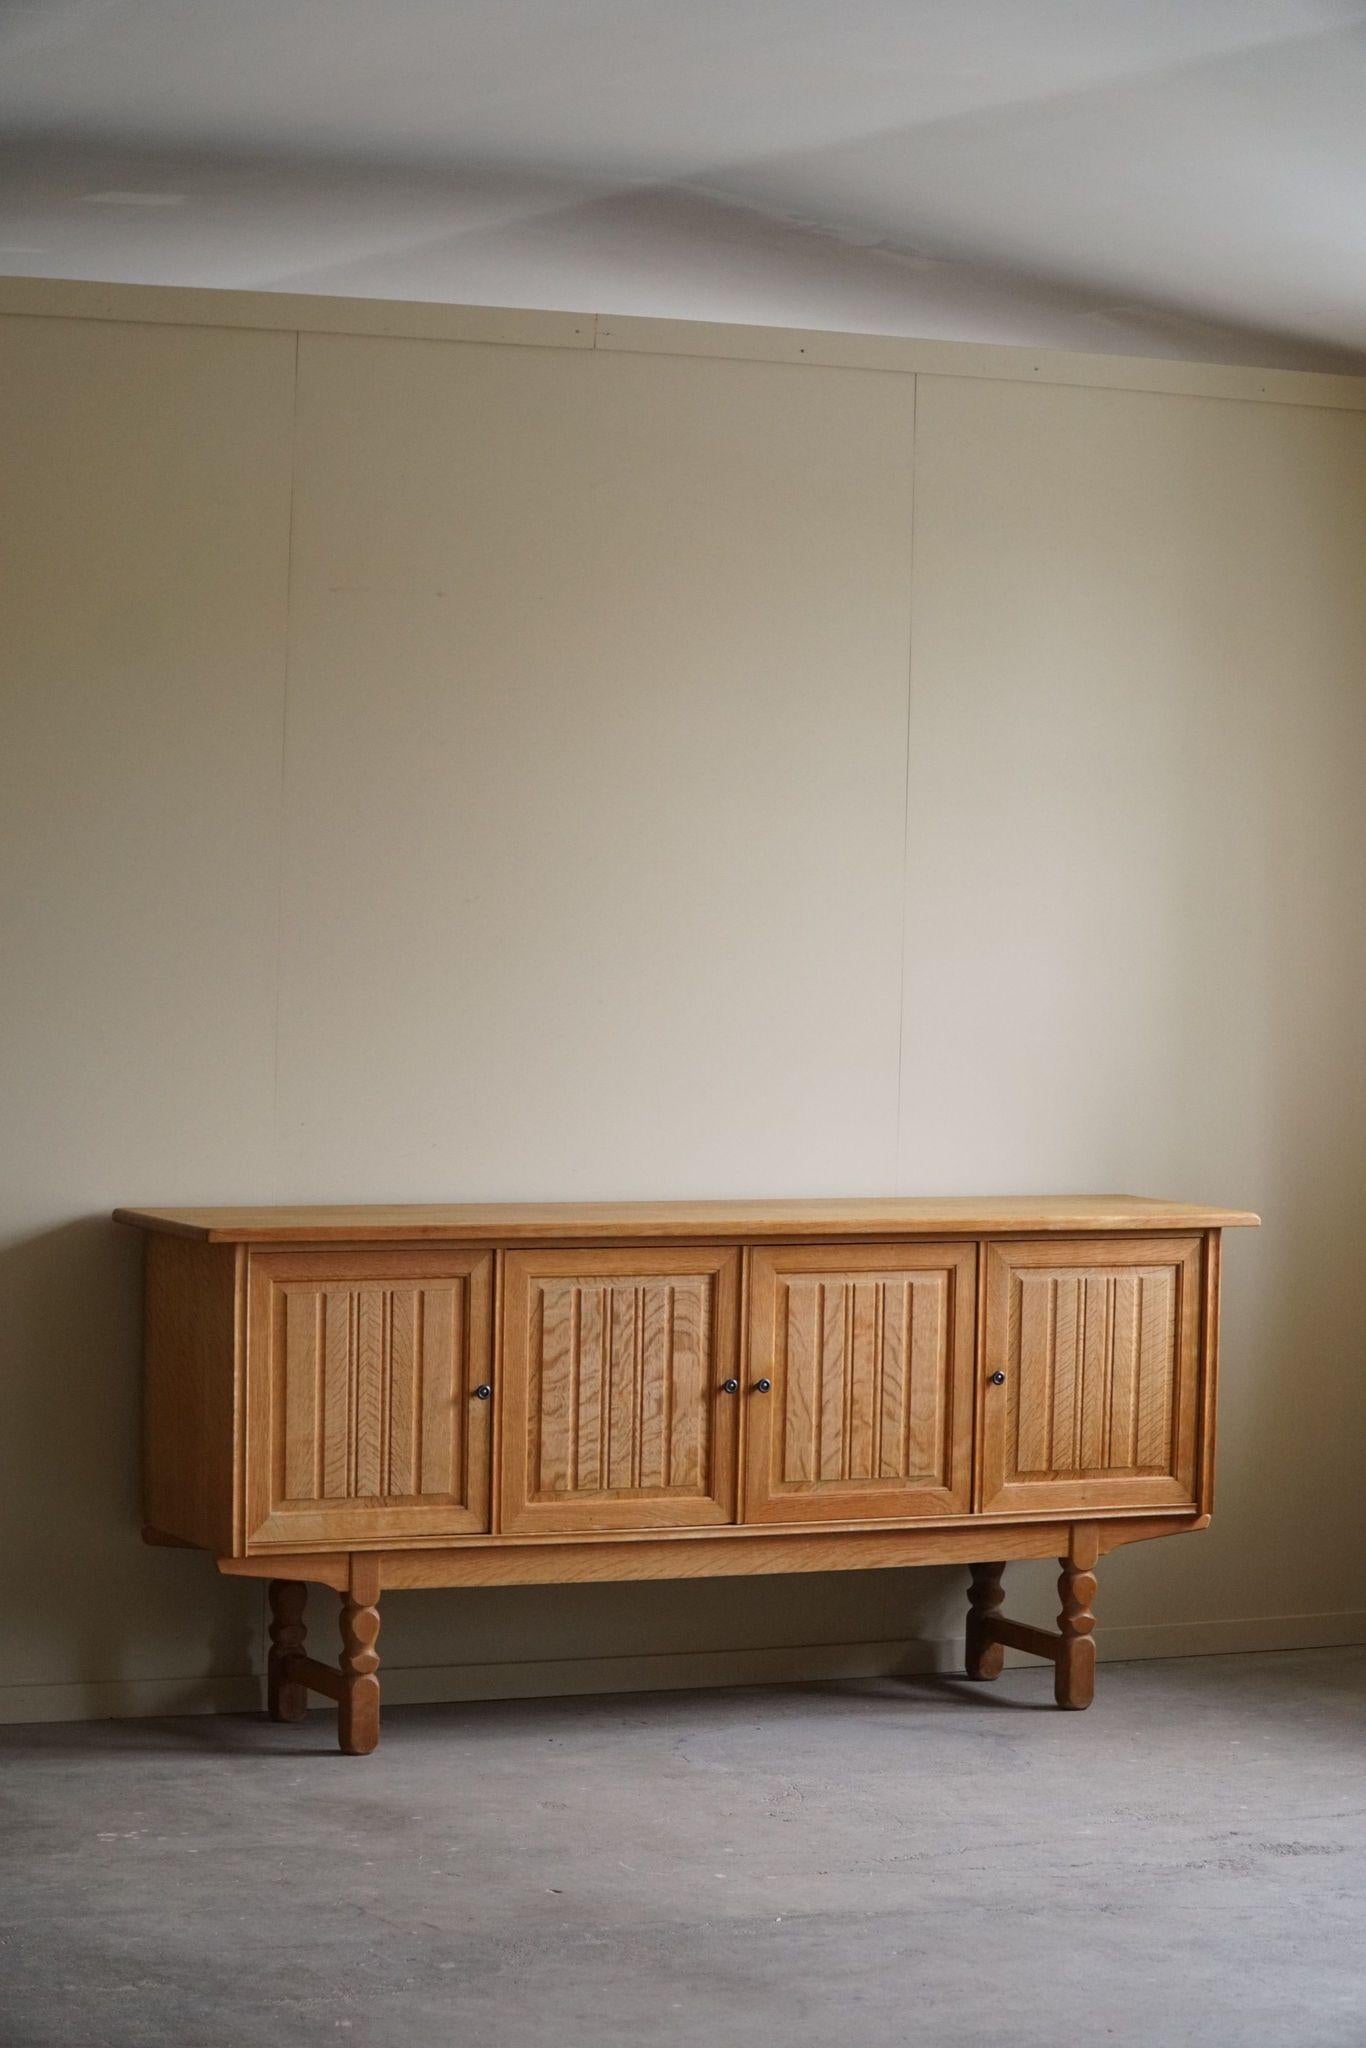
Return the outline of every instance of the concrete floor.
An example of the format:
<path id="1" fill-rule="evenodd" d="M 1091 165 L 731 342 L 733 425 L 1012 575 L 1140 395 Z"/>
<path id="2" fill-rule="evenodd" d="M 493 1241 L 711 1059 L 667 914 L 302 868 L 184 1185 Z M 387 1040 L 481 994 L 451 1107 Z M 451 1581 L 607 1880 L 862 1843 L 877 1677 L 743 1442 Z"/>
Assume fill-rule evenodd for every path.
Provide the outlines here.
<path id="1" fill-rule="evenodd" d="M 4 1812 L 0 1882 L 0 2041 L 13 2048 L 264 2048 L 345 2042 L 368 2048 L 723 2048 L 1092 2048 L 1249 2048 L 1366 2043 L 1366 1649 L 1144 1663 L 1101 1667 L 1097 1706 L 1085 1716 L 1053 1712 L 1046 1669 L 1015 1670 L 989 1688 L 942 1680 L 391 1710 L 377 1756 L 343 1761 L 321 1713 L 295 1729 L 244 1717 L 0 1730 Z"/>

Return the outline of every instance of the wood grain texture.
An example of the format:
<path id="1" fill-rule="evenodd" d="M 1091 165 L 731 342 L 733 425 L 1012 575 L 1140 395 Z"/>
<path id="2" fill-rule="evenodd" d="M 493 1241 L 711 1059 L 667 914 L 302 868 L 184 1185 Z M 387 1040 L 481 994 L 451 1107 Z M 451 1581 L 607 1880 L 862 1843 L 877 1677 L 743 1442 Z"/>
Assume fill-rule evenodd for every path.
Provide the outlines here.
<path id="1" fill-rule="evenodd" d="M 576 1254 L 509 1253 L 504 1266 L 502 1528 L 505 1532 L 568 1531 L 724 1521 L 734 1514 L 737 1397 L 720 1389 L 736 1370 L 739 1258 L 735 1252 L 669 1252 L 625 1248 Z"/>
<path id="2" fill-rule="evenodd" d="M 307 1710 L 306 1687 L 292 1668 L 294 1662 L 305 1656 L 307 1584 L 297 1579 L 272 1579 L 268 1589 L 270 1615 L 267 1710 L 271 1719 L 282 1722 L 302 1721 Z"/>
<path id="3" fill-rule="evenodd" d="M 379 1655 L 376 1646 L 380 1627 L 378 1571 L 370 1571 L 362 1589 L 351 1583 L 343 1595 L 340 1612 L 342 1690 L 338 1702 L 338 1744 L 344 1755 L 370 1754 L 378 1745 L 380 1729 Z"/>
<path id="4" fill-rule="evenodd" d="M 1092 1637 L 1095 1621 L 1092 1605 L 1096 1586 L 1094 1568 L 1103 1547 L 1101 1526 L 1093 1521 L 1070 1525 L 1058 1585 L 1061 1609 L 1059 1631 L 1051 1632 L 1001 1615 L 1001 1565 L 973 1565 L 966 1653 L 967 1675 L 971 1678 L 993 1678 L 1001 1672 L 1003 1648 L 1011 1647 L 1053 1662 L 1055 1702 L 1060 1708 L 1085 1709 L 1094 1697 L 1095 1647 Z"/>
<path id="5" fill-rule="evenodd" d="M 352 1541 L 358 1536 L 453 1535 L 489 1527 L 490 1403 L 473 1392 L 488 1379 L 491 1339 L 492 1258 L 485 1252 L 444 1252 L 258 1252 L 251 1254 L 248 1362 L 247 1524 L 253 1543 Z"/>
<path id="6" fill-rule="evenodd" d="M 986 1531 L 976 1519 L 949 1526 L 775 1532 L 718 1528 L 573 1539 L 520 1538 L 369 1552 L 384 1588 L 647 1581 L 909 1567 L 924 1564 L 966 1564 L 979 1557 L 985 1536 L 999 1559 L 1057 1557 L 1074 1525 L 1054 1520 L 995 1522 Z M 218 1558 L 217 1569 L 225 1576 L 268 1579 L 285 1573 L 341 1591 L 347 1588 L 352 1560 L 339 1551 Z M 1204 1530 L 1207 1518 L 1189 1515 L 1120 1517 L 1093 1524 L 1100 1554 L 1127 1544 Z"/>
<path id="7" fill-rule="evenodd" d="M 1197 1230 L 1257 1224 L 1253 1213 L 1120 1195 L 1062 1197 L 889 1198 L 837 1200 L 178 1208 L 118 1208 L 114 1219 L 143 1229 L 225 1242 L 264 1244 L 417 1242 L 585 1244 L 608 1241 L 831 1239 L 912 1235 Z"/>
<path id="8" fill-rule="evenodd" d="M 1208 1515 L 1213 1512 L 1219 1370 L 1222 1242 L 1220 1230 L 1207 1232 L 1205 1239 L 1203 1313 L 1200 1352 L 1200 1404 L 1198 1501 L 1202 1512 Z"/>
<path id="9" fill-rule="evenodd" d="M 1141 1238 L 1128 1243 L 1031 1243 L 990 1246 L 988 1252 L 981 1504 L 986 1509 L 1180 1505 L 1195 1502 L 1201 1293 L 1201 1241 L 1196 1238 Z"/>
<path id="10" fill-rule="evenodd" d="M 203 1269 L 220 1290 L 211 1325 L 231 1306 L 233 1375 L 245 1340 L 245 1399 L 228 1417 L 230 1469 L 244 1457 L 247 1541 L 230 1531 L 219 1569 L 291 1583 L 272 1594 L 271 1711 L 297 1713 L 306 1687 L 337 1698 L 342 1749 L 359 1755 L 377 1742 L 379 1589 L 643 1581 L 964 1563 L 973 1567 L 966 1668 L 988 1679 L 1009 1645 L 1054 1661 L 1058 1704 L 1084 1708 L 1094 1688 L 1094 1563 L 1117 1545 L 1204 1527 L 1213 1441 L 1212 1390 L 1201 1369 L 1217 1342 L 1217 1231 L 1156 1234 L 1143 1204 L 1124 1228 L 937 1238 L 900 1220 L 904 1234 L 866 1242 L 857 1230 L 790 1242 L 657 1243 L 663 1212 L 651 1207 L 638 1242 L 229 1247 L 167 1234 L 163 1352 L 195 1354 Z M 1051 1555 L 1063 1559 L 1057 1635 L 1001 1614 L 1004 1562 Z M 342 1594 L 343 1656 L 336 1672 L 293 1649 L 304 1582 L 330 1583 Z M 180 1321 L 173 1306 L 182 1273 L 196 1277 Z M 495 1436 L 500 1519 L 491 1520 Z"/>
<path id="11" fill-rule="evenodd" d="M 243 1254 L 230 1247 L 152 1235 L 146 1242 L 143 1444 L 143 1506 L 145 1521 L 161 1542 L 168 1539 L 221 1551 L 238 1548 L 241 1522 L 237 1511 L 236 1448 L 240 1443 Z"/>
<path id="12" fill-rule="evenodd" d="M 1094 1602 L 1097 1582 L 1093 1569 L 1099 1553 L 1094 1527 L 1086 1526 L 1074 1531 L 1068 1553 L 1061 1558 L 1058 1586 L 1060 1605 L 1060 1636 L 1055 1665 L 1055 1700 L 1060 1709 L 1083 1710 L 1093 1702 L 1095 1681 Z"/>
<path id="13" fill-rule="evenodd" d="M 995 1680 L 1003 1668 L 1003 1646 L 991 1633 L 991 1625 L 999 1615 L 1004 1599 L 1003 1579 L 1004 1560 L 973 1563 L 970 1568 L 969 1612 L 966 1630 L 965 1657 L 966 1676 L 973 1681 Z"/>
<path id="14" fill-rule="evenodd" d="M 290 1659 L 288 1669 L 290 1681 L 303 1688 L 305 1692 L 316 1692 L 339 1704 L 344 1697 L 347 1681 L 339 1666 L 327 1665 L 301 1652 Z"/>
<path id="15" fill-rule="evenodd" d="M 744 1517 L 748 1522 L 877 1518 L 908 1519 L 966 1509 L 970 1502 L 974 1309 L 976 1250 L 970 1246 L 919 1243 L 850 1248 L 837 1258 L 815 1248 L 757 1249 L 752 1256 L 745 1400 L 747 1442 Z"/>

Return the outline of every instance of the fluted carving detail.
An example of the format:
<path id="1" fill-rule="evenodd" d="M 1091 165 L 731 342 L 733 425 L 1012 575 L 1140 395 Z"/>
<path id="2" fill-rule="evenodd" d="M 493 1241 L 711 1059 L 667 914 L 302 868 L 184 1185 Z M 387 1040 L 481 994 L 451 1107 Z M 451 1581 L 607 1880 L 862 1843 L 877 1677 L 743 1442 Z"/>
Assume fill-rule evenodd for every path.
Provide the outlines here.
<path id="1" fill-rule="evenodd" d="M 1003 1645 L 988 1638 L 987 1625 L 1003 1606 L 1003 1562 L 974 1563 L 970 1568 L 969 1612 L 967 1621 L 965 1663 L 967 1677 L 976 1680 L 989 1680 L 998 1677 L 1003 1667 Z"/>
<path id="2" fill-rule="evenodd" d="M 288 1659 L 304 1654 L 306 1639 L 305 1612 L 308 1588 L 304 1582 L 272 1579 L 269 1584 L 269 1605 L 268 1710 L 272 1720 L 293 1722 L 303 1719 L 307 1708 L 306 1686 L 288 1676 Z"/>

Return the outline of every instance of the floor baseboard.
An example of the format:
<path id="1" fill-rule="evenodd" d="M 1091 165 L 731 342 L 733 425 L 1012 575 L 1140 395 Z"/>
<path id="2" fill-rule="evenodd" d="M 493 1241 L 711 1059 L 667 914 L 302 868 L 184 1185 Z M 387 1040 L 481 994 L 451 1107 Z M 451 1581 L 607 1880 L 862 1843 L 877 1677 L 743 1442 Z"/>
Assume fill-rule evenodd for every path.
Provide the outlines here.
<path id="1" fill-rule="evenodd" d="M 393 1705 L 629 1692 L 951 1673 L 961 1669 L 962 1637 L 907 1642 L 880 1640 L 638 1655 L 382 1668 L 384 1700 Z M 178 1679 L 118 1680 L 0 1686 L 0 1724 L 253 1711 L 263 1704 L 263 1678 L 249 1673 Z M 1097 1652 L 1102 1662 L 1366 1645 L 1366 1612 L 1097 1628 Z M 1008 1664 L 1037 1661 L 1008 1650 Z"/>

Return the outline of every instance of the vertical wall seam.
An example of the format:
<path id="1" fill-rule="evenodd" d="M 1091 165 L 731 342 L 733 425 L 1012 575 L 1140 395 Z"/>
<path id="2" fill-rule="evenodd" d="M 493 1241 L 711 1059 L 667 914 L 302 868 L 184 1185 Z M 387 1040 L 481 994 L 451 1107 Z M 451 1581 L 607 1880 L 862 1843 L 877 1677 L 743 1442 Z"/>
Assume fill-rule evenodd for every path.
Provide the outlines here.
<path id="1" fill-rule="evenodd" d="M 287 764 L 297 485 L 297 447 L 300 333 L 294 332 L 294 356 L 291 401 L 289 486 L 279 742 L 280 753 L 278 791 L 273 1031 L 272 1036 L 272 1199 L 280 1201 L 280 1084 L 286 831 Z"/>
<path id="2" fill-rule="evenodd" d="M 270 1176 L 273 1200 L 279 1200 L 280 1116 L 280 1033 L 283 933 L 286 744 L 288 713 L 292 607 L 300 334 L 295 329 L 290 401 L 290 442 L 285 581 L 280 669 L 280 748 L 277 822 L 275 927 L 273 938 L 273 994 L 271 1040 L 271 1064 Z M 269 1611 L 268 1588 L 263 1582 L 257 1620 L 258 1631 L 257 1670 L 267 1669 L 269 1643 Z"/>
<path id="3" fill-rule="evenodd" d="M 903 834 L 899 945 L 900 962 L 897 1031 L 896 1099 L 892 1193 L 902 1192 L 904 1067 L 908 944 L 910 793 L 911 767 L 916 517 L 918 498 L 918 470 L 917 455 L 919 375 L 911 375 L 912 422 L 911 427 L 911 508 L 907 572 L 906 726 L 905 737 L 903 795 Z"/>

